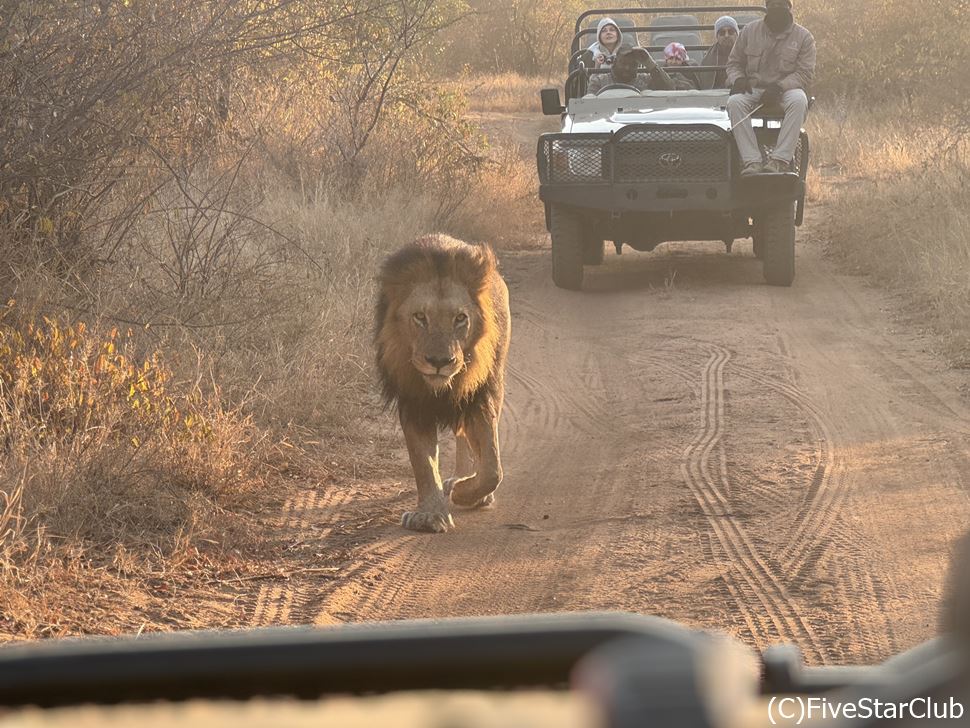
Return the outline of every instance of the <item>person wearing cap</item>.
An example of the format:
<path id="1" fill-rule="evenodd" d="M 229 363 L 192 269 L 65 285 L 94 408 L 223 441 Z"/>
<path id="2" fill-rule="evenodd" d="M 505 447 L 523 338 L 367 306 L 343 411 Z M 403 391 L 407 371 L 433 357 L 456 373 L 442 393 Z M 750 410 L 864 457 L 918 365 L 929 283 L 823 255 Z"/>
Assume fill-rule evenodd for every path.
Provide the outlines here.
<path id="1" fill-rule="evenodd" d="M 678 42 L 671 42 L 664 49 L 664 69 L 672 82 L 674 90 L 695 90 L 699 88 L 699 82 L 694 73 L 685 69 L 691 65 L 687 51 L 684 45 Z"/>
<path id="2" fill-rule="evenodd" d="M 739 26 L 736 20 L 730 16 L 721 16 L 714 23 L 716 41 L 706 53 L 701 63 L 702 66 L 715 66 L 726 67 L 731 53 L 739 35 Z M 715 72 L 704 73 L 704 88 L 728 88 L 726 68 L 722 68 Z"/>
<path id="3" fill-rule="evenodd" d="M 591 55 L 596 68 L 611 67 L 622 42 L 623 36 L 616 22 L 610 18 L 603 18 L 598 22 L 596 40 L 587 50 Z"/>
<path id="4" fill-rule="evenodd" d="M 748 23 L 741 32 L 729 58 L 726 77 L 731 93 L 727 106 L 735 138 L 743 165 L 741 174 L 746 176 L 763 172 L 777 173 L 790 171 L 791 164 L 808 107 L 808 92 L 814 77 L 816 62 L 816 45 L 812 34 L 804 27 L 794 22 L 792 0 L 766 0 L 765 18 Z M 763 164 L 761 153 L 749 116 L 761 105 L 769 107 L 780 105 L 784 113 L 777 143 L 767 163 Z"/>

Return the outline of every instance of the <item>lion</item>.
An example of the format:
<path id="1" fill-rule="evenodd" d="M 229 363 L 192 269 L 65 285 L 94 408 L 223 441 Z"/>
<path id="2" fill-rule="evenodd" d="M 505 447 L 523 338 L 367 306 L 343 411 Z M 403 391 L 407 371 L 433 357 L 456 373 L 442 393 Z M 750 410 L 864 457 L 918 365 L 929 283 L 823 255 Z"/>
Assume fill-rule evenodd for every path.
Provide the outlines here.
<path id="1" fill-rule="evenodd" d="M 417 508 L 402 515 L 402 527 L 415 531 L 444 532 L 455 527 L 448 503 L 471 508 L 490 505 L 503 478 L 497 429 L 504 400 L 505 370 L 511 332 L 508 289 L 497 268 L 496 256 L 488 245 L 471 245 L 441 234 L 422 237 L 387 257 L 378 276 L 379 292 L 375 321 L 376 362 L 386 406 L 396 405 L 417 487 Z M 442 481 L 439 468 L 438 432 L 449 427 L 456 437 L 456 476 Z"/>

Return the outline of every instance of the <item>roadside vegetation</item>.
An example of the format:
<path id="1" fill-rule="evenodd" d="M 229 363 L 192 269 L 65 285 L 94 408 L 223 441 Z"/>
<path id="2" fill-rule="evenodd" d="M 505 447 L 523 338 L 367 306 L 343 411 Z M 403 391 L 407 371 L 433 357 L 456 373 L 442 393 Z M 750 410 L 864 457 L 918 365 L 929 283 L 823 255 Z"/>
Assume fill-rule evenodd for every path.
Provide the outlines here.
<path id="1" fill-rule="evenodd" d="M 260 553 L 259 513 L 280 498 L 290 477 L 333 483 L 368 468 L 362 443 L 379 438 L 369 347 L 374 271 L 385 252 L 430 229 L 511 248 L 546 244 L 531 151 L 483 131 L 487 114 L 538 113 L 537 89 L 560 76 L 575 17 L 586 3 L 533 0 L 266 3 L 226 0 L 80 3 L 0 1 L 0 480 L 0 638 L 233 624 L 238 614 L 192 609 L 191 595 L 224 574 L 243 575 Z M 916 4 L 903 0 L 859 4 L 800 0 L 795 10 L 820 40 L 814 199 L 825 206 L 824 232 L 833 254 L 921 300 L 958 361 L 970 361 L 970 220 L 968 216 L 968 53 L 960 21 L 967 3 Z"/>

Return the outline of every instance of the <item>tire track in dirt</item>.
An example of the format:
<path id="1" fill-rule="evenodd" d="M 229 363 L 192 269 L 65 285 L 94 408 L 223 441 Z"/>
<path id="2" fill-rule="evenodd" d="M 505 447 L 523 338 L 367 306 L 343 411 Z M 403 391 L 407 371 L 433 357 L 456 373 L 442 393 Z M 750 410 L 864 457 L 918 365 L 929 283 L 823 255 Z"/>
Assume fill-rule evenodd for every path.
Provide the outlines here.
<path id="1" fill-rule="evenodd" d="M 844 457 L 836 454 L 833 435 L 824 417 L 815 405 L 797 388 L 770 377 L 739 367 L 733 373 L 768 388 L 785 398 L 808 418 L 815 433 L 815 444 L 819 457 L 797 518 L 795 530 L 786 548 L 779 557 L 787 571 L 797 572 L 813 552 L 818 557 L 816 546 L 827 542 L 839 516 L 841 504 L 847 492 Z"/>
<path id="2" fill-rule="evenodd" d="M 779 554 L 764 554 L 765 562 L 775 574 L 785 574 L 787 587 L 796 591 L 789 597 L 796 600 L 798 589 L 813 569 L 833 550 L 839 556 L 828 560 L 840 576 L 833 583 L 833 598 L 846 616 L 857 614 L 861 605 L 866 605 L 867 619 L 858 620 L 856 631 L 867 655 L 879 655 L 885 651 L 885 643 L 877 635 L 887 635 L 894 649 L 896 645 L 891 623 L 885 615 L 885 593 L 889 588 L 871 574 L 869 564 L 858 556 L 861 551 L 858 541 L 845 522 L 844 504 L 848 493 L 845 456 L 841 453 L 831 427 L 818 407 L 795 386 L 739 365 L 732 365 L 732 375 L 744 378 L 781 396 L 805 416 L 812 429 L 816 461 L 801 505 L 793 522 L 794 534 Z M 718 444 L 718 479 L 729 484 L 723 446 Z M 835 648 L 836 636 L 828 635 L 819 642 L 829 652 Z M 776 497 L 776 506 L 784 506 L 784 501 L 777 499 L 777 489 L 754 487 L 767 495 Z M 692 339 L 684 339 L 694 346 L 708 347 L 717 345 Z M 730 503 L 730 488 L 723 488 L 726 499 Z M 737 585 L 731 585 L 731 593 L 738 593 Z M 705 477 L 711 478 L 710 465 Z M 745 489 L 751 489 L 751 484 L 745 483 Z M 706 454 L 711 452 L 709 443 Z"/>
<path id="3" fill-rule="evenodd" d="M 414 492 L 374 496 L 356 508 L 382 514 L 382 524 L 364 532 L 370 543 L 345 545 L 346 565 L 338 580 L 319 584 L 317 621 L 392 619 L 612 607 L 659 614 L 709 628 L 729 627 L 756 648 L 781 639 L 799 644 L 811 663 L 882 659 L 898 639 L 886 611 L 928 601 L 923 593 L 897 593 L 892 574 L 877 574 L 881 555 L 866 538 L 879 533 L 876 520 L 862 521 L 852 509 L 885 492 L 864 469 L 899 437 L 937 435 L 907 425 L 920 406 L 911 391 L 895 409 L 879 397 L 898 383 L 873 376 L 885 372 L 870 352 L 853 348 L 854 322 L 819 311 L 814 296 L 737 285 L 733 307 L 724 314 L 724 284 L 707 285 L 717 266 L 681 259 L 687 296 L 675 290 L 660 293 L 628 276 L 622 289 L 587 293 L 582 302 L 550 287 L 544 258 L 525 255 L 510 262 L 520 277 L 513 293 L 514 334 L 502 438 L 507 477 L 496 508 L 477 512 L 455 511 L 457 532 L 439 537 L 402 533 L 395 517 Z M 902 483 L 914 464 L 902 461 L 898 472 L 886 469 Z M 351 525 L 336 530 L 337 539 L 356 536 Z M 908 634 L 920 629 L 910 606 Z M 870 349 L 887 343 L 872 333 Z M 739 264 L 732 269 L 741 281 L 747 274 Z M 838 299 L 824 305 L 840 311 Z"/>
<path id="4" fill-rule="evenodd" d="M 732 508 L 723 490 L 727 472 L 719 467 L 713 472 L 710 461 L 711 454 L 723 435 L 724 425 L 724 369 L 731 357 L 730 351 L 714 346 L 701 375 L 701 427 L 692 443 L 685 449 L 681 466 L 682 475 L 716 536 L 721 547 L 730 557 L 734 569 L 728 572 L 729 589 L 743 598 L 738 601 L 739 608 L 748 613 L 746 621 L 757 625 L 759 641 L 764 644 L 778 638 L 793 641 L 807 647 L 814 659 L 823 660 L 825 653 L 811 627 L 799 612 L 786 589 L 757 550 L 734 516 Z M 764 609 L 764 613 L 752 612 L 751 606 L 759 602 Z"/>
<path id="5" fill-rule="evenodd" d="M 815 434 L 819 457 L 801 507 L 796 516 L 794 534 L 777 557 L 781 568 L 788 576 L 791 586 L 801 586 L 810 571 L 817 568 L 831 552 L 837 554 L 829 560 L 839 577 L 834 580 L 834 600 L 856 625 L 854 633 L 862 643 L 866 656 L 883 654 L 888 639 L 891 650 L 896 648 L 892 625 L 885 613 L 885 587 L 871 573 L 872 564 L 859 557 L 861 551 L 858 536 L 853 535 L 846 521 L 845 505 L 849 492 L 846 460 L 831 427 L 818 407 L 795 386 L 744 368 L 737 368 L 733 373 L 772 390 L 786 399 L 808 418 Z M 857 619 L 861 607 L 867 612 L 867 619 Z M 831 636 L 825 642 L 835 642 Z"/>
<path id="6" fill-rule="evenodd" d="M 302 490 L 284 502 L 278 523 L 281 536 L 298 543 L 307 538 L 307 530 L 314 528 L 313 540 L 325 541 L 329 538 L 337 524 L 343 520 L 343 508 L 348 505 L 352 497 L 349 491 L 338 488 L 329 488 L 323 493 L 315 489 Z M 247 622 L 252 627 L 312 623 L 315 613 L 314 585 L 303 583 L 307 580 L 293 578 L 282 573 L 280 582 L 265 583 L 261 585 L 249 611 Z"/>

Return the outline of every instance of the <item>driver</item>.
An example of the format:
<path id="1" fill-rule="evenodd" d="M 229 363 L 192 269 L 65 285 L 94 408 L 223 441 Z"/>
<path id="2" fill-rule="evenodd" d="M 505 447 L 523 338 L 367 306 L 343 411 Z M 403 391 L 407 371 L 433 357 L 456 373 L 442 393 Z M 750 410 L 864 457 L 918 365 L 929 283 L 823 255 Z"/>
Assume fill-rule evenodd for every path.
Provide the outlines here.
<path id="1" fill-rule="evenodd" d="M 594 74 L 590 80 L 586 92 L 594 94 L 609 86 L 619 84 L 635 87 L 638 91 L 651 90 L 675 90 L 675 83 L 667 73 L 653 59 L 645 49 L 639 47 L 623 50 L 619 53 L 609 73 L 602 73 Z M 646 72 L 638 72 L 640 67 L 646 68 Z"/>

